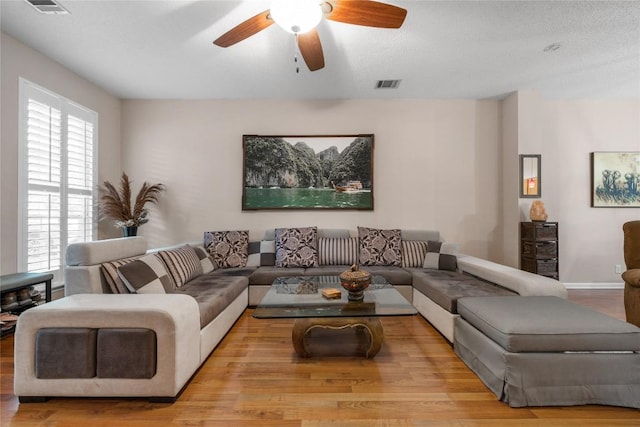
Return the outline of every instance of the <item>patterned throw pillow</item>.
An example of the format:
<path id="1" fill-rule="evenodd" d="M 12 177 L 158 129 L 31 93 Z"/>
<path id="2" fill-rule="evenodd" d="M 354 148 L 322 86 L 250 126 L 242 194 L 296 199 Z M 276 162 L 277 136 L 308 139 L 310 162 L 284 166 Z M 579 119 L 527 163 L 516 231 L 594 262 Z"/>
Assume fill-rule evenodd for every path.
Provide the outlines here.
<path id="1" fill-rule="evenodd" d="M 402 240 L 402 267 L 409 268 L 418 268 L 423 267 L 424 260 L 427 253 L 428 246 L 426 241 Z"/>
<path id="2" fill-rule="evenodd" d="M 358 262 L 358 238 L 354 237 L 344 238 L 330 238 L 318 237 L 318 265 L 351 265 Z"/>
<path id="3" fill-rule="evenodd" d="M 213 257 L 217 268 L 230 268 L 245 267 L 247 262 L 248 254 L 248 231 L 226 231 L 204 232 L 204 245 L 207 250 Z"/>
<path id="4" fill-rule="evenodd" d="M 457 270 L 457 259 L 455 255 L 457 252 L 457 245 L 453 244 L 434 241 L 428 241 L 427 246 L 427 253 L 424 259 L 423 268 L 438 269 L 442 270 L 455 271 Z"/>
<path id="5" fill-rule="evenodd" d="M 275 229 L 275 267 L 310 267 L 317 266 L 317 227 L 307 227 L 303 228 L 281 228 Z"/>
<path id="6" fill-rule="evenodd" d="M 387 230 L 362 227 L 358 227 L 358 231 L 360 246 L 360 251 L 359 260 L 361 265 L 376 266 L 374 265 L 391 266 L 401 266 L 402 262 L 401 251 L 401 231 L 398 229 L 391 229 Z"/>
<path id="7" fill-rule="evenodd" d="M 275 265 L 275 240 L 263 240 L 260 242 L 249 242 L 248 253 L 249 253 L 246 267 L 271 266 Z"/>
<path id="8" fill-rule="evenodd" d="M 199 245 L 193 246 L 193 248 L 200 261 L 203 275 L 204 274 L 208 273 L 215 270 L 215 262 L 212 256 L 208 254 L 204 246 Z"/>
<path id="9" fill-rule="evenodd" d="M 148 293 L 166 293 L 173 289 L 173 282 L 168 274 L 160 257 L 156 254 L 150 254 L 142 257 L 118 268 L 118 272 L 123 282 L 132 293 L 137 293 L 141 294 Z"/>
<path id="10" fill-rule="evenodd" d="M 159 251 L 158 254 L 164 262 L 173 281 L 178 288 L 192 279 L 202 274 L 202 269 L 200 260 L 194 249 L 190 245 L 185 245 L 176 249 Z"/>
<path id="11" fill-rule="evenodd" d="M 126 294 L 130 293 L 129 289 L 126 286 L 118 274 L 118 267 L 122 266 L 126 264 L 139 258 L 139 256 L 134 257 L 126 258 L 113 261 L 102 263 L 100 268 L 107 283 L 112 293 L 117 294 L 121 293 Z"/>

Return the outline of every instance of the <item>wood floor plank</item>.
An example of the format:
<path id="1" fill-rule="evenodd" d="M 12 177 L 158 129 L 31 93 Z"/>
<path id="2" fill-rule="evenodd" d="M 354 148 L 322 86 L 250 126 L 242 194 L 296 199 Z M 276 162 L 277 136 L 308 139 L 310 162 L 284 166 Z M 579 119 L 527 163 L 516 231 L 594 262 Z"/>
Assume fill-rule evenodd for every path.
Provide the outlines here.
<path id="1" fill-rule="evenodd" d="M 348 334 L 316 335 L 312 344 L 329 353 L 306 359 L 296 356 L 291 343 L 292 321 L 286 319 L 262 320 L 251 318 L 251 310 L 247 310 L 194 377 L 178 401 L 173 404 L 154 404 L 138 399 L 83 399 L 55 398 L 43 404 L 19 404 L 13 393 L 13 339 L 10 335 L 0 340 L 0 420 L 2 426 L 54 426 L 191 427 L 252 426 L 267 427 L 320 427 L 493 426 L 640 426 L 640 410 L 593 405 L 572 407 L 512 408 L 499 401 L 454 353 L 451 345 L 420 316 L 383 319 L 385 341 L 382 349 L 374 359 L 365 359 L 354 354 L 358 349 Z M 604 291 L 570 291 L 570 299 L 623 320 L 622 290 Z"/>

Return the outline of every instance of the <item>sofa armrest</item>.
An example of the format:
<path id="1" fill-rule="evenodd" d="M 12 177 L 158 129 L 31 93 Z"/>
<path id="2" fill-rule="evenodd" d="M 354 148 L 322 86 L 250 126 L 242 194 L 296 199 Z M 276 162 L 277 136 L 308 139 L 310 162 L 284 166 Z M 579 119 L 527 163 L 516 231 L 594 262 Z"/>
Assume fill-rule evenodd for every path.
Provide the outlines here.
<path id="1" fill-rule="evenodd" d="M 568 295 L 567 290 L 561 282 L 553 279 L 500 264 L 472 256 L 460 254 L 457 260 L 458 268 L 462 271 L 486 280 L 511 290 L 522 296 L 543 295 L 557 296 L 566 299 Z"/>
<path id="2" fill-rule="evenodd" d="M 636 287 L 640 287 L 640 269 L 631 269 L 622 273 L 622 279 L 627 283 L 632 286 Z"/>
<path id="3" fill-rule="evenodd" d="M 176 396 L 200 365 L 200 329 L 198 305 L 192 297 L 185 295 L 169 294 L 121 295 L 105 295 L 84 294 L 67 297 L 26 311 L 19 318 L 15 333 L 15 353 L 21 356 L 15 360 L 14 391 L 17 396 L 124 396 L 165 397 Z M 157 337 L 157 349 L 156 374 L 148 380 L 114 379 L 98 380 L 94 378 L 78 379 L 38 379 L 35 373 L 35 344 L 38 331 L 45 328 L 142 328 L 154 331 Z"/>

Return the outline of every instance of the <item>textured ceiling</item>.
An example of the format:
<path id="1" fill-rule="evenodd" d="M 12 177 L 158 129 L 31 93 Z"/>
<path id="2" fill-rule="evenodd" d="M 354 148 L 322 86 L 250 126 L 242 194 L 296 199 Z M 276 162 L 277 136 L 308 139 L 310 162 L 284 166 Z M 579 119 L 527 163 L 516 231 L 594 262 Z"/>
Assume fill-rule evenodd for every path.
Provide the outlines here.
<path id="1" fill-rule="evenodd" d="M 295 49 L 294 38 L 275 25 L 229 48 L 221 48 L 212 44 L 213 40 L 243 20 L 269 8 L 269 0 L 240 1 L 181 0 L 177 1 L 144 0 L 140 1 L 60 0 L 70 15 L 42 15 L 23 0 L 0 0 L 1 30 L 121 98 L 168 99 L 215 98 L 341 99 L 384 98 L 499 98 L 516 90 L 535 90 L 550 98 L 640 98 L 640 1 L 386 1 L 408 9 L 407 19 L 400 30 L 361 27 L 323 20 L 318 28 L 325 55 L 325 69 L 310 73 L 302 64 L 297 75 L 293 60 Z M 379 79 L 403 79 L 398 89 L 373 89 Z M 561 43 L 561 49 L 545 53 L 544 48 L 553 43 Z"/>

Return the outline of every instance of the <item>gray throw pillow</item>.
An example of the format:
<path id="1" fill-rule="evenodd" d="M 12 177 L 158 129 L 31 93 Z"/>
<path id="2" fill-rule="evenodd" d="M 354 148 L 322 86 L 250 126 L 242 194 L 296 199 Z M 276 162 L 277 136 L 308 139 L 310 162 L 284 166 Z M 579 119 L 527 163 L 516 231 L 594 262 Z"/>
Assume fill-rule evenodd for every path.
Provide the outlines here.
<path id="1" fill-rule="evenodd" d="M 455 271 L 457 270 L 457 258 L 455 255 L 458 250 L 457 245 L 450 243 L 446 243 L 434 241 L 428 241 L 427 246 L 427 253 L 424 260 L 423 268 L 438 269 L 442 270 Z"/>
<path id="2" fill-rule="evenodd" d="M 132 293 L 137 293 L 141 294 L 148 293 L 166 293 L 173 290 L 173 283 L 164 266 L 163 262 L 157 254 L 151 254 L 144 256 L 125 265 L 118 267 L 118 273 L 123 282 Z"/>

